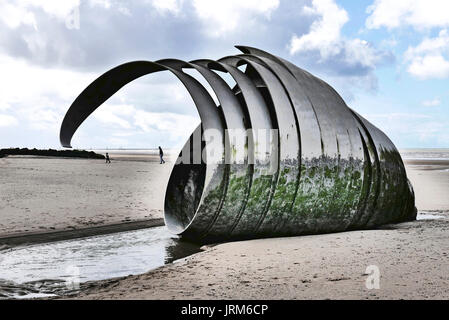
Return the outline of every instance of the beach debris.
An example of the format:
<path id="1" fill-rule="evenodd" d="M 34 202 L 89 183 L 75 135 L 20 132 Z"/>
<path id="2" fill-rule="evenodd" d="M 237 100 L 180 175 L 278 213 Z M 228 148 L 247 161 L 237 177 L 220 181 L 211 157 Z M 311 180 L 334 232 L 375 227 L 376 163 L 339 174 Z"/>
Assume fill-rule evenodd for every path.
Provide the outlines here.
<path id="1" fill-rule="evenodd" d="M 60 133 L 61 145 L 70 147 L 72 136 L 84 120 L 102 104 L 125 85 L 138 78 L 154 72 L 168 71 L 174 74 L 185 86 L 196 106 L 202 122 L 192 134 L 182 150 L 172 170 L 165 196 L 165 223 L 170 231 L 190 240 L 205 243 L 240 239 L 325 233 L 370 228 L 384 224 L 414 220 L 417 212 L 414 203 L 414 193 L 406 174 L 400 154 L 389 138 L 381 131 L 348 106 L 334 89 L 322 80 L 281 58 L 256 48 L 236 46 L 243 54 L 225 57 L 216 61 L 204 59 L 187 62 L 174 59 L 129 62 L 116 67 L 105 73 L 89 85 L 74 101 L 63 120 Z M 184 72 L 185 68 L 196 70 L 212 88 L 218 101 L 218 106 L 205 88 L 195 78 Z M 236 83 L 230 86 L 221 75 L 225 73 Z"/>

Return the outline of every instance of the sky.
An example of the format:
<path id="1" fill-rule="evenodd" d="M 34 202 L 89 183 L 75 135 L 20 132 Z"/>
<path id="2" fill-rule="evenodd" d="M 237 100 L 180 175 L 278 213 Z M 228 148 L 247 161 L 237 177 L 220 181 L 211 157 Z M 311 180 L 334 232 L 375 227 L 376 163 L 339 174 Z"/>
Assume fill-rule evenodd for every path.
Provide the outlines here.
<path id="1" fill-rule="evenodd" d="M 188 61 L 203 58 L 215 59 L 240 53 L 233 45 L 254 46 L 286 59 L 326 81 L 338 91 L 348 105 L 385 132 L 399 148 L 449 148 L 449 1 L 445 0 L 204 0 L 146 0 L 136 1 L 100 0 L 0 0 L 0 147 L 59 148 L 59 128 L 65 113 L 79 93 L 101 74 L 127 61 L 175 58 Z M 127 85 L 95 111 L 74 136 L 71 146 L 78 148 L 154 148 L 161 145 L 167 148 L 180 148 L 200 121 L 195 106 L 183 85 L 167 71 L 140 78 Z M 198 75 L 192 72 L 193 76 L 205 83 Z"/>

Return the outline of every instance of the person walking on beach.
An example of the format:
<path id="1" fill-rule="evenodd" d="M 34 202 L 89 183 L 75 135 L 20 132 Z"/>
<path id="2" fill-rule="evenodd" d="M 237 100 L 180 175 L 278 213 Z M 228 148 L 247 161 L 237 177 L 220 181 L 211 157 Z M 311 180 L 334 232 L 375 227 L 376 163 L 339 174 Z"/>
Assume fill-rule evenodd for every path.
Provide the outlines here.
<path id="1" fill-rule="evenodd" d="M 105 160 L 106 158 L 106 162 L 104 163 L 111 163 L 110 158 L 108 153 L 106 153 Z"/>
<path id="2" fill-rule="evenodd" d="M 165 163 L 164 159 L 163 158 L 163 151 L 161 147 L 159 145 L 158 149 L 159 148 L 160 163 L 161 164 Z"/>

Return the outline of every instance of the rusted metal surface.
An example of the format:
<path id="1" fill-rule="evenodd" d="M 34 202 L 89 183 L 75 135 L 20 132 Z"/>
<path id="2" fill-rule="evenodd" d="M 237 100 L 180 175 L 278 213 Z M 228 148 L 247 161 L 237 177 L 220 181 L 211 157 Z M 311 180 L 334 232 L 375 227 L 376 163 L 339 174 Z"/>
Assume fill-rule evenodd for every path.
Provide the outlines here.
<path id="1" fill-rule="evenodd" d="M 385 134 L 357 113 L 349 108 L 335 90 L 323 81 L 285 60 L 255 48 L 238 46 L 243 54 L 225 57 L 217 61 L 203 59 L 188 62 L 172 59 L 159 60 L 155 62 L 139 61 L 123 64 L 103 74 L 83 91 L 70 107 L 62 124 L 60 136 L 62 146 L 70 147 L 71 138 L 83 121 L 97 108 L 123 86 L 139 77 L 155 72 L 170 71 L 185 85 L 197 108 L 202 122 L 185 145 L 172 171 L 165 196 L 165 221 L 169 230 L 193 241 L 204 242 L 266 237 L 299 235 L 367 228 L 387 223 L 412 220 L 416 218 L 413 190 L 408 180 L 399 152 Z M 205 88 L 193 77 L 182 70 L 195 69 L 212 88 L 219 102 L 218 107 Z M 233 88 L 221 77 L 221 73 L 227 73 L 236 82 Z M 215 134 L 212 144 L 205 136 L 212 130 Z M 263 136 L 258 132 L 269 132 Z"/>

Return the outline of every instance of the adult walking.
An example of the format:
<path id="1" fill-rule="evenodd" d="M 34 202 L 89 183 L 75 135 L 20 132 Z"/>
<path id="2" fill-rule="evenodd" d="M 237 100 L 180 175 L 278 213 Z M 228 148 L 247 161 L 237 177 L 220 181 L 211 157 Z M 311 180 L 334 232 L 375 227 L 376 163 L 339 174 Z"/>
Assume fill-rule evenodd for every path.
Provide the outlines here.
<path id="1" fill-rule="evenodd" d="M 105 158 L 106 162 L 105 160 L 105 163 L 111 163 L 110 158 L 108 153 L 106 153 Z"/>
<path id="2" fill-rule="evenodd" d="M 159 147 L 160 164 L 166 163 L 165 162 L 164 160 L 163 157 L 164 154 L 162 149 L 159 145 L 158 149 Z"/>

